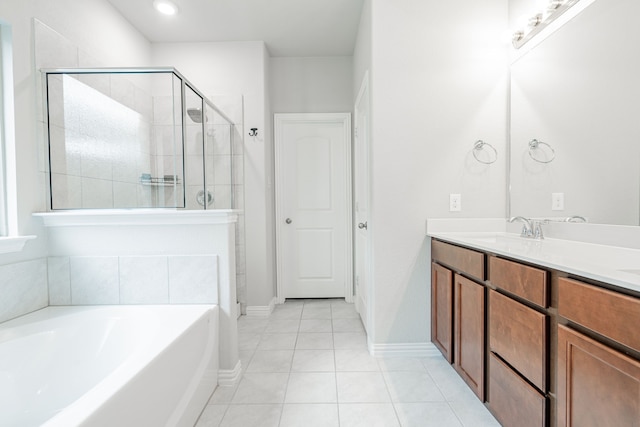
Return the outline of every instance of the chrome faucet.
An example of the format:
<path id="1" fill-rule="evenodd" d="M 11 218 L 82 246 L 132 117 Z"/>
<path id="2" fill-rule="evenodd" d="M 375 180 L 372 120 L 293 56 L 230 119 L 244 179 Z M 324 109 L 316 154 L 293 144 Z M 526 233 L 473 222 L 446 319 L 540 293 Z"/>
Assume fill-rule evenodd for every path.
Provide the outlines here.
<path id="1" fill-rule="evenodd" d="M 543 240 L 544 238 L 543 232 L 542 225 L 548 223 L 548 220 L 544 220 L 540 221 L 538 220 L 534 220 L 533 223 L 533 238 L 539 240 Z"/>
<path id="2" fill-rule="evenodd" d="M 534 237 L 533 236 L 533 228 L 531 220 L 528 219 L 521 216 L 514 216 L 516 217 L 512 217 L 507 220 L 511 223 L 518 221 L 523 223 L 523 227 L 521 233 L 521 237 L 530 238 Z"/>

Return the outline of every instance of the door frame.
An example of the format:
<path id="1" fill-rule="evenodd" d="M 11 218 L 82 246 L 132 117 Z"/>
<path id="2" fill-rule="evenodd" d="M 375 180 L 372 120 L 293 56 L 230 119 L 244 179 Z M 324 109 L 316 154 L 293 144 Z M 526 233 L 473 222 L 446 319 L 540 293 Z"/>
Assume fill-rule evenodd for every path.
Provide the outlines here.
<path id="1" fill-rule="evenodd" d="M 344 131 L 345 144 L 343 148 L 345 159 L 346 171 L 344 171 L 346 179 L 345 204 L 344 222 L 347 230 L 351 230 L 345 235 L 345 255 L 344 294 L 346 302 L 352 303 L 354 290 L 353 285 L 353 249 L 352 234 L 353 226 L 352 207 L 353 203 L 352 188 L 352 162 L 351 113 L 276 113 L 274 117 L 274 157 L 275 198 L 276 264 L 276 301 L 280 304 L 285 302 L 283 285 L 280 279 L 283 275 L 281 262 L 282 258 L 282 244 L 281 240 L 283 224 L 280 220 L 283 216 L 284 207 L 281 195 L 284 191 L 284 185 L 283 178 L 279 172 L 284 162 L 283 137 L 282 133 L 283 125 L 287 122 L 293 122 L 342 123 Z"/>
<path id="2" fill-rule="evenodd" d="M 368 218 L 367 219 L 368 224 L 367 246 L 362 256 L 365 256 L 365 267 L 367 276 L 367 280 L 365 284 L 366 290 L 366 298 L 365 313 L 358 313 L 366 319 L 366 331 L 369 336 L 372 336 L 374 327 L 373 320 L 373 303 L 374 299 L 373 290 L 373 275 L 372 269 L 373 265 L 372 248 L 371 195 L 371 126 L 371 94 L 369 88 L 369 72 L 367 69 L 364 74 L 359 91 L 354 104 L 354 128 L 359 129 L 363 124 L 358 122 L 358 112 L 361 108 L 366 112 L 367 122 L 363 125 L 367 127 L 362 143 L 364 144 L 364 158 L 359 158 L 354 151 L 353 165 L 354 173 L 364 172 L 364 176 L 360 177 L 353 176 L 354 188 L 354 193 L 353 198 L 355 204 L 355 184 L 358 179 L 364 179 L 367 183 Z M 354 285 L 357 272 L 357 256 L 354 239 L 354 256 L 353 260 L 354 270 Z M 357 308 L 362 309 L 359 305 L 360 300 L 358 295 L 354 295 Z M 366 167 L 356 167 L 360 162 L 366 163 Z M 363 133 L 359 133 L 355 138 L 362 138 Z M 358 231 L 354 226 L 354 237 Z M 354 225 L 356 222 L 354 211 Z"/>

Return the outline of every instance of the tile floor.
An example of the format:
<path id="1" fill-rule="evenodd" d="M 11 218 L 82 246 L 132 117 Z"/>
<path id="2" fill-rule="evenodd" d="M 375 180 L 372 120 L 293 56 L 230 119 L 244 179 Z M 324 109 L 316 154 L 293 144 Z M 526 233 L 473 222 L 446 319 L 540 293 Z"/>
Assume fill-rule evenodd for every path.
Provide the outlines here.
<path id="1" fill-rule="evenodd" d="M 376 359 L 368 354 L 364 329 L 353 306 L 341 300 L 293 300 L 277 307 L 269 318 L 249 318 L 242 315 L 238 324 L 243 376 L 236 387 L 217 387 L 195 427 L 357 427 L 418 427 L 423 426 L 446 427 L 479 427 L 500 426 L 442 357 Z"/>

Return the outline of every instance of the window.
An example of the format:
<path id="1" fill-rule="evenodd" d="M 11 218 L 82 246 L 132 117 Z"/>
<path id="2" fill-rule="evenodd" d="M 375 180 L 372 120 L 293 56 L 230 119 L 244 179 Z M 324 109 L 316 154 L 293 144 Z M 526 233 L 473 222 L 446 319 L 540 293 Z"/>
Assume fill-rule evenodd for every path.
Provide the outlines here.
<path id="1" fill-rule="evenodd" d="M 22 250 L 27 240 L 35 238 L 35 236 L 18 236 L 16 175 L 14 101 L 12 43 L 11 26 L 0 20 L 0 253 L 18 252 Z"/>

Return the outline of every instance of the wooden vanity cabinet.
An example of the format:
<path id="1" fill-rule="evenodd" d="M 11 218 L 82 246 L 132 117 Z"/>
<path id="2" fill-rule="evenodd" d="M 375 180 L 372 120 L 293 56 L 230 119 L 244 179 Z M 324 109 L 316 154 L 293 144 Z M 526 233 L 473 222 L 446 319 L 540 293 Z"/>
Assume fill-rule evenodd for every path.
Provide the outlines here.
<path id="1" fill-rule="evenodd" d="M 489 290 L 489 303 L 488 324 L 489 338 L 488 342 L 490 354 L 487 405 L 503 426 L 545 426 L 547 422 L 548 368 L 548 316 L 546 310 L 548 303 L 547 271 L 492 256 L 489 259 L 489 284 L 496 289 Z"/>
<path id="2" fill-rule="evenodd" d="M 489 336 L 489 344 L 490 350 L 508 363 L 514 370 L 542 392 L 546 393 L 547 353 L 547 316 L 520 303 L 494 290 L 490 290 Z"/>
<path id="3" fill-rule="evenodd" d="M 484 402 L 485 378 L 485 287 L 483 283 L 485 272 L 485 255 L 479 252 L 438 241 L 432 241 L 432 284 L 431 293 L 432 311 L 431 315 L 432 341 L 444 356 L 479 398 Z"/>
<path id="4" fill-rule="evenodd" d="M 558 282 L 558 315 L 567 320 L 567 325 L 558 325 L 558 390 L 557 394 L 558 410 L 558 426 L 565 427 L 636 427 L 640 426 L 640 360 L 636 357 L 640 356 L 640 299 L 570 279 L 562 278 Z M 585 328 L 583 333 L 576 331 L 578 327 Z"/>
<path id="5" fill-rule="evenodd" d="M 546 398 L 537 391 L 519 375 L 514 372 L 508 365 L 493 353 L 489 354 L 489 395 L 487 404 L 503 427 L 540 427 L 545 425 L 547 410 Z"/>
<path id="6" fill-rule="evenodd" d="M 640 362 L 617 351 L 568 327 L 560 325 L 558 329 L 558 427 L 640 427 Z"/>
<path id="7" fill-rule="evenodd" d="M 432 341 L 449 363 L 453 363 L 453 296 L 454 292 L 452 271 L 436 263 L 432 263 L 431 310 L 431 331 Z"/>
<path id="8" fill-rule="evenodd" d="M 489 280 L 495 287 L 503 290 L 508 293 L 527 301 L 543 309 L 548 307 L 549 296 L 548 281 L 547 279 L 548 275 L 547 271 L 495 256 L 489 257 Z"/>
<path id="9" fill-rule="evenodd" d="M 455 302 L 454 309 L 454 368 L 481 401 L 484 401 L 485 353 L 485 287 L 468 279 L 456 274 L 454 278 L 454 298 Z"/>
<path id="10" fill-rule="evenodd" d="M 568 273 L 544 268 L 436 240 L 432 240 L 432 341 L 481 400 L 486 398 L 486 405 L 504 427 L 640 427 L 640 297 L 637 292 L 623 290 L 619 292 L 611 285 L 586 282 L 568 277 Z"/>

